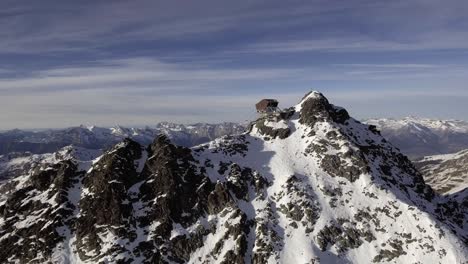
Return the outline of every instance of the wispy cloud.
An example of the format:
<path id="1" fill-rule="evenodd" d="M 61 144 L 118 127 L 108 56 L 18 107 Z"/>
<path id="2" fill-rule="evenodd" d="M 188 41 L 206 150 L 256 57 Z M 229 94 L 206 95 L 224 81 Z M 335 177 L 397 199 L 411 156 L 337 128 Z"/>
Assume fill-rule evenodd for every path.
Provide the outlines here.
<path id="1" fill-rule="evenodd" d="M 62 52 L 99 50 L 111 45 L 133 44 L 149 40 L 166 41 L 192 44 L 187 40 L 195 38 L 199 40 L 208 37 L 215 40 L 226 38 L 234 39 L 233 45 L 227 45 L 234 50 L 253 52 L 280 52 L 329 51 L 379 51 L 443 49 L 467 49 L 467 39 L 465 14 L 468 9 L 466 1 L 440 1 L 436 0 L 424 1 L 386 1 L 369 3 L 363 0 L 335 2 L 329 1 L 262 1 L 234 3 L 207 0 L 192 2 L 138 0 L 134 1 L 61 2 L 44 0 L 40 2 L 3 1 L 0 17 L 0 52 L 34 53 L 48 51 L 58 51 Z M 212 46 L 225 45 L 220 42 L 207 43 Z"/>
<path id="2" fill-rule="evenodd" d="M 91 65 L 85 65 L 81 67 L 72 67 L 56 68 L 34 71 L 28 76 L 21 76 L 14 78 L 0 78 L 0 92 L 17 92 L 22 93 L 36 90 L 41 92 L 51 90 L 93 89 L 94 90 L 134 86 L 134 90 L 141 87 L 151 87 L 157 91 L 159 87 L 166 88 L 182 87 L 189 89 L 198 87 L 205 82 L 218 83 L 216 82 L 249 81 L 259 80 L 266 81 L 274 79 L 288 78 L 304 75 L 304 69 L 284 68 L 240 68 L 236 69 L 224 68 L 204 68 L 197 65 L 163 63 L 156 59 L 142 58 L 130 58 L 128 59 L 121 59 L 101 61 L 96 62 Z"/>
<path id="3" fill-rule="evenodd" d="M 332 64 L 335 66 L 351 67 L 366 68 L 394 68 L 413 69 L 417 69 L 436 68 L 444 67 L 447 65 L 427 64 L 369 64 L 359 63 L 361 64 L 355 63 L 350 63 L 346 64 Z"/>
<path id="4" fill-rule="evenodd" d="M 445 38 L 435 40 L 433 36 L 426 39 L 416 39 L 409 41 L 386 41 L 374 40 L 367 36 L 344 38 L 322 39 L 274 41 L 261 42 L 248 45 L 239 52 L 262 53 L 268 53 L 307 52 L 380 52 L 403 51 L 445 50 L 460 49 L 468 50 L 468 34 L 465 32 L 453 32 L 453 35 L 449 38 Z"/>
<path id="5" fill-rule="evenodd" d="M 137 0 L 133 1 L 26 1 L 5 0 L 0 3 L 0 124 L 10 126 L 62 126 L 85 122 L 104 124 L 120 123 L 135 124 L 167 119 L 179 121 L 208 121 L 237 120 L 252 114 L 251 103 L 263 96 L 279 97 L 285 105 L 293 104 L 311 86 L 323 91 L 339 103 L 356 103 L 363 106 L 356 112 L 359 116 L 372 101 L 382 102 L 382 112 L 395 113 L 395 107 L 391 107 L 389 101 L 410 97 L 415 106 L 423 98 L 465 98 L 468 72 L 468 32 L 468 2 L 463 0 L 389 1 L 329 1 L 323 0 L 301 1 L 218 1 L 214 0 L 184 1 Z M 452 111 L 453 115 L 468 114 L 466 105 Z M 443 106 L 450 110 L 452 105 L 444 101 Z"/>
<path id="6" fill-rule="evenodd" d="M 166 63 L 154 58 L 142 57 L 130 57 L 132 58 L 103 60 L 92 62 L 79 66 L 54 67 L 47 69 L 39 69 L 31 72 L 26 75 L 20 73 L 16 74 L 9 72 L 12 77 L 6 78 L 0 78 L 0 95 L 13 94 L 56 92 L 65 92 L 73 90 L 110 90 L 128 93 L 150 92 L 168 94 L 186 91 L 188 95 L 196 91 L 214 91 L 227 93 L 235 86 L 249 85 L 255 87 L 259 82 L 264 85 L 287 83 L 296 85 L 300 83 L 312 83 L 316 81 L 366 81 L 404 79 L 415 80 L 433 77 L 461 79 L 468 74 L 468 65 L 406 64 L 332 64 L 327 66 L 285 67 L 224 67 L 212 65 L 201 65 L 197 63 Z"/>

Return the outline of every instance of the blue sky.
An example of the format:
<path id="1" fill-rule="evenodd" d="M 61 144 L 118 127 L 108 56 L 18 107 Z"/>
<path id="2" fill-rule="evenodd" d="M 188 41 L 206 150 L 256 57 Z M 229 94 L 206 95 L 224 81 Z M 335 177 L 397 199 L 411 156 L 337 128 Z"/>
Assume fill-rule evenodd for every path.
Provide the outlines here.
<path id="1" fill-rule="evenodd" d="M 274 97 L 280 99 L 280 106 L 286 107 L 295 104 L 308 90 L 320 90 L 334 103 L 346 107 L 355 118 L 417 116 L 452 119 L 466 119 L 468 112 L 468 0 L 345 1 L 274 1 L 176 1 L 124 0 L 103 1 L 1 0 L 0 8 L 0 129 L 62 127 L 84 124 L 108 125 L 151 125 L 159 121 L 169 121 L 187 123 L 199 122 L 244 121 L 255 117 L 253 106 L 262 97 Z"/>

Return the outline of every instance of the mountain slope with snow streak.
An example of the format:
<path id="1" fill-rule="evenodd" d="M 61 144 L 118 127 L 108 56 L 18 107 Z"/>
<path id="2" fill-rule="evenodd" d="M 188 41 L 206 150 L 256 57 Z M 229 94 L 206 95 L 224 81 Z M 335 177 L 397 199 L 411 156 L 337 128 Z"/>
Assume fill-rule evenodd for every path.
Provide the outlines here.
<path id="1" fill-rule="evenodd" d="M 365 120 L 365 123 L 376 126 L 381 131 L 382 135 L 399 148 L 405 154 L 413 158 L 419 158 L 432 155 L 453 153 L 468 148 L 468 122 L 459 120 L 438 120 L 423 118 L 408 117 L 401 119 L 373 119 Z"/>
<path id="2" fill-rule="evenodd" d="M 20 181 L 10 180 L 11 189 L 0 205 L 0 262 L 44 262 L 49 261 L 79 263 L 348 263 L 463 263 L 467 261 L 468 226 L 465 206 L 461 197 L 449 198 L 435 194 L 409 160 L 390 144 L 374 129 L 351 118 L 345 110 L 333 105 L 320 93 L 312 92 L 304 97 L 298 105 L 285 110 L 279 115 L 262 117 L 252 123 L 245 134 L 223 137 L 191 149 L 173 145 L 166 136 L 159 136 L 146 148 L 131 139 L 125 140 L 92 161 L 91 168 L 81 169 L 73 159 L 65 160 L 31 175 Z"/>
<path id="3" fill-rule="evenodd" d="M 71 159 L 75 160 L 79 166 L 83 168 L 89 166 L 89 162 L 102 154 L 102 150 L 87 149 L 73 146 L 67 146 L 53 153 L 35 154 L 28 152 L 16 152 L 0 155 L 0 182 L 3 180 L 31 174 L 36 170 L 42 170 L 46 166 L 57 163 L 64 160 Z"/>
<path id="4" fill-rule="evenodd" d="M 435 190 L 443 194 L 450 194 L 458 192 L 468 188 L 468 149 L 456 153 L 430 156 L 428 156 L 414 162 L 423 175 L 427 183 L 432 186 Z"/>

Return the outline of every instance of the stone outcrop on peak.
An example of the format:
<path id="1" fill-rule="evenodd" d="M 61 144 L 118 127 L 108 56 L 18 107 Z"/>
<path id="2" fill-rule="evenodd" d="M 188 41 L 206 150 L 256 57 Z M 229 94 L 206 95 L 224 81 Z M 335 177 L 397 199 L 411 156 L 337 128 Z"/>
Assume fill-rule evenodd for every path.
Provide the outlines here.
<path id="1" fill-rule="evenodd" d="M 126 139 L 99 155 L 64 153 L 40 158 L 29 170 L 0 184 L 0 263 L 35 263 L 44 262 L 67 263 L 360 263 L 431 263 L 462 263 L 468 259 L 467 244 L 468 240 L 466 206 L 466 195 L 440 196 L 429 187 L 410 161 L 388 142 L 371 126 L 363 124 L 350 117 L 347 111 L 331 104 L 321 93 L 313 92 L 304 97 L 299 104 L 275 114 L 262 116 L 251 124 L 247 132 L 239 135 L 225 136 L 195 147 L 189 148 L 174 145 L 167 135 L 159 135 L 146 147 L 131 139 Z"/>

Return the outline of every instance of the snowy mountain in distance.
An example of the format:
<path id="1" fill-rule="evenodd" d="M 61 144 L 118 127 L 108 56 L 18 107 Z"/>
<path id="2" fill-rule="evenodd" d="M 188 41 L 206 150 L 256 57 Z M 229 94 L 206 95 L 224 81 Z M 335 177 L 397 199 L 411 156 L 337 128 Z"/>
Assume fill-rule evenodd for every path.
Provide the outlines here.
<path id="1" fill-rule="evenodd" d="M 201 123 L 190 125 L 185 125 L 166 123 L 158 123 L 155 127 L 137 128 L 128 128 L 120 126 L 105 128 L 93 126 L 82 126 L 56 130 L 34 131 L 25 131 L 16 129 L 0 133 L 0 154 L 6 154 L 12 152 L 30 152 L 36 154 L 55 152 L 65 146 L 72 145 L 89 149 L 104 149 L 112 146 L 126 138 L 130 138 L 144 145 L 150 144 L 153 140 L 155 136 L 162 133 L 168 136 L 175 144 L 188 147 L 200 144 L 228 134 L 238 134 L 244 132 L 244 126 L 234 123 L 209 124 Z"/>
<path id="2" fill-rule="evenodd" d="M 158 136 L 147 148 L 129 138 L 120 142 L 95 159 L 93 155 L 79 161 L 72 157 L 44 162 L 40 168 L 0 183 L 6 191 L 0 193 L 0 262 L 107 263 L 465 263 L 468 259 L 468 209 L 462 198 L 435 194 L 409 160 L 383 138 L 378 131 L 351 118 L 345 110 L 333 105 L 320 93 L 312 92 L 304 97 L 299 104 L 275 116 L 264 116 L 251 123 L 247 133 L 223 137 L 191 149 L 171 144 L 170 139 L 164 135 Z"/>
<path id="3" fill-rule="evenodd" d="M 448 154 L 428 156 L 414 162 L 416 166 L 424 176 L 426 182 L 435 190 L 442 194 L 450 194 L 458 192 L 468 188 L 468 149 L 452 154 Z"/>
<path id="4" fill-rule="evenodd" d="M 23 153 L 17 152 L 0 155 L 0 182 L 3 180 L 15 178 L 21 176 L 33 174 L 38 170 L 43 170 L 47 164 L 55 164 L 65 160 L 73 160 L 80 164 L 80 168 L 81 168 L 97 157 L 103 154 L 102 150 L 85 149 L 80 147 L 71 146 L 67 146 L 55 152 L 42 154 L 34 154 L 27 152 Z M 2 193 L 1 188 L 0 193 Z"/>
<path id="5" fill-rule="evenodd" d="M 238 123 L 227 122 L 216 124 L 198 123 L 190 125 L 184 125 L 166 122 L 162 122 L 157 124 L 155 128 L 162 134 L 167 135 L 171 142 L 177 145 L 189 147 L 198 145 L 215 139 L 227 135 L 233 135 L 240 134 L 245 132 L 246 125 Z"/>
<path id="6" fill-rule="evenodd" d="M 242 124 L 232 123 L 210 124 L 200 123 L 189 125 L 162 122 L 153 127 L 139 128 L 130 128 L 119 126 L 108 128 L 92 126 L 82 126 L 56 130 L 35 131 L 12 130 L 0 133 L 0 154 L 6 154 L 12 152 L 29 152 L 37 154 L 54 152 L 65 146 L 73 145 L 90 149 L 106 149 L 128 137 L 144 145 L 149 145 L 157 134 L 166 134 L 174 144 L 190 147 L 210 141 L 221 136 L 242 133 L 246 126 Z M 377 126 L 384 136 L 405 154 L 414 159 L 424 156 L 457 152 L 468 147 L 468 122 L 463 121 L 420 119 L 411 117 L 399 120 L 393 119 L 369 119 L 364 122 Z"/>
<path id="7" fill-rule="evenodd" d="M 368 124 L 374 125 L 381 131 L 382 135 L 395 145 L 405 154 L 412 158 L 441 154 L 454 153 L 468 148 L 468 122 L 457 120 L 436 120 L 411 117 L 400 119 L 370 119 L 363 121 Z"/>

